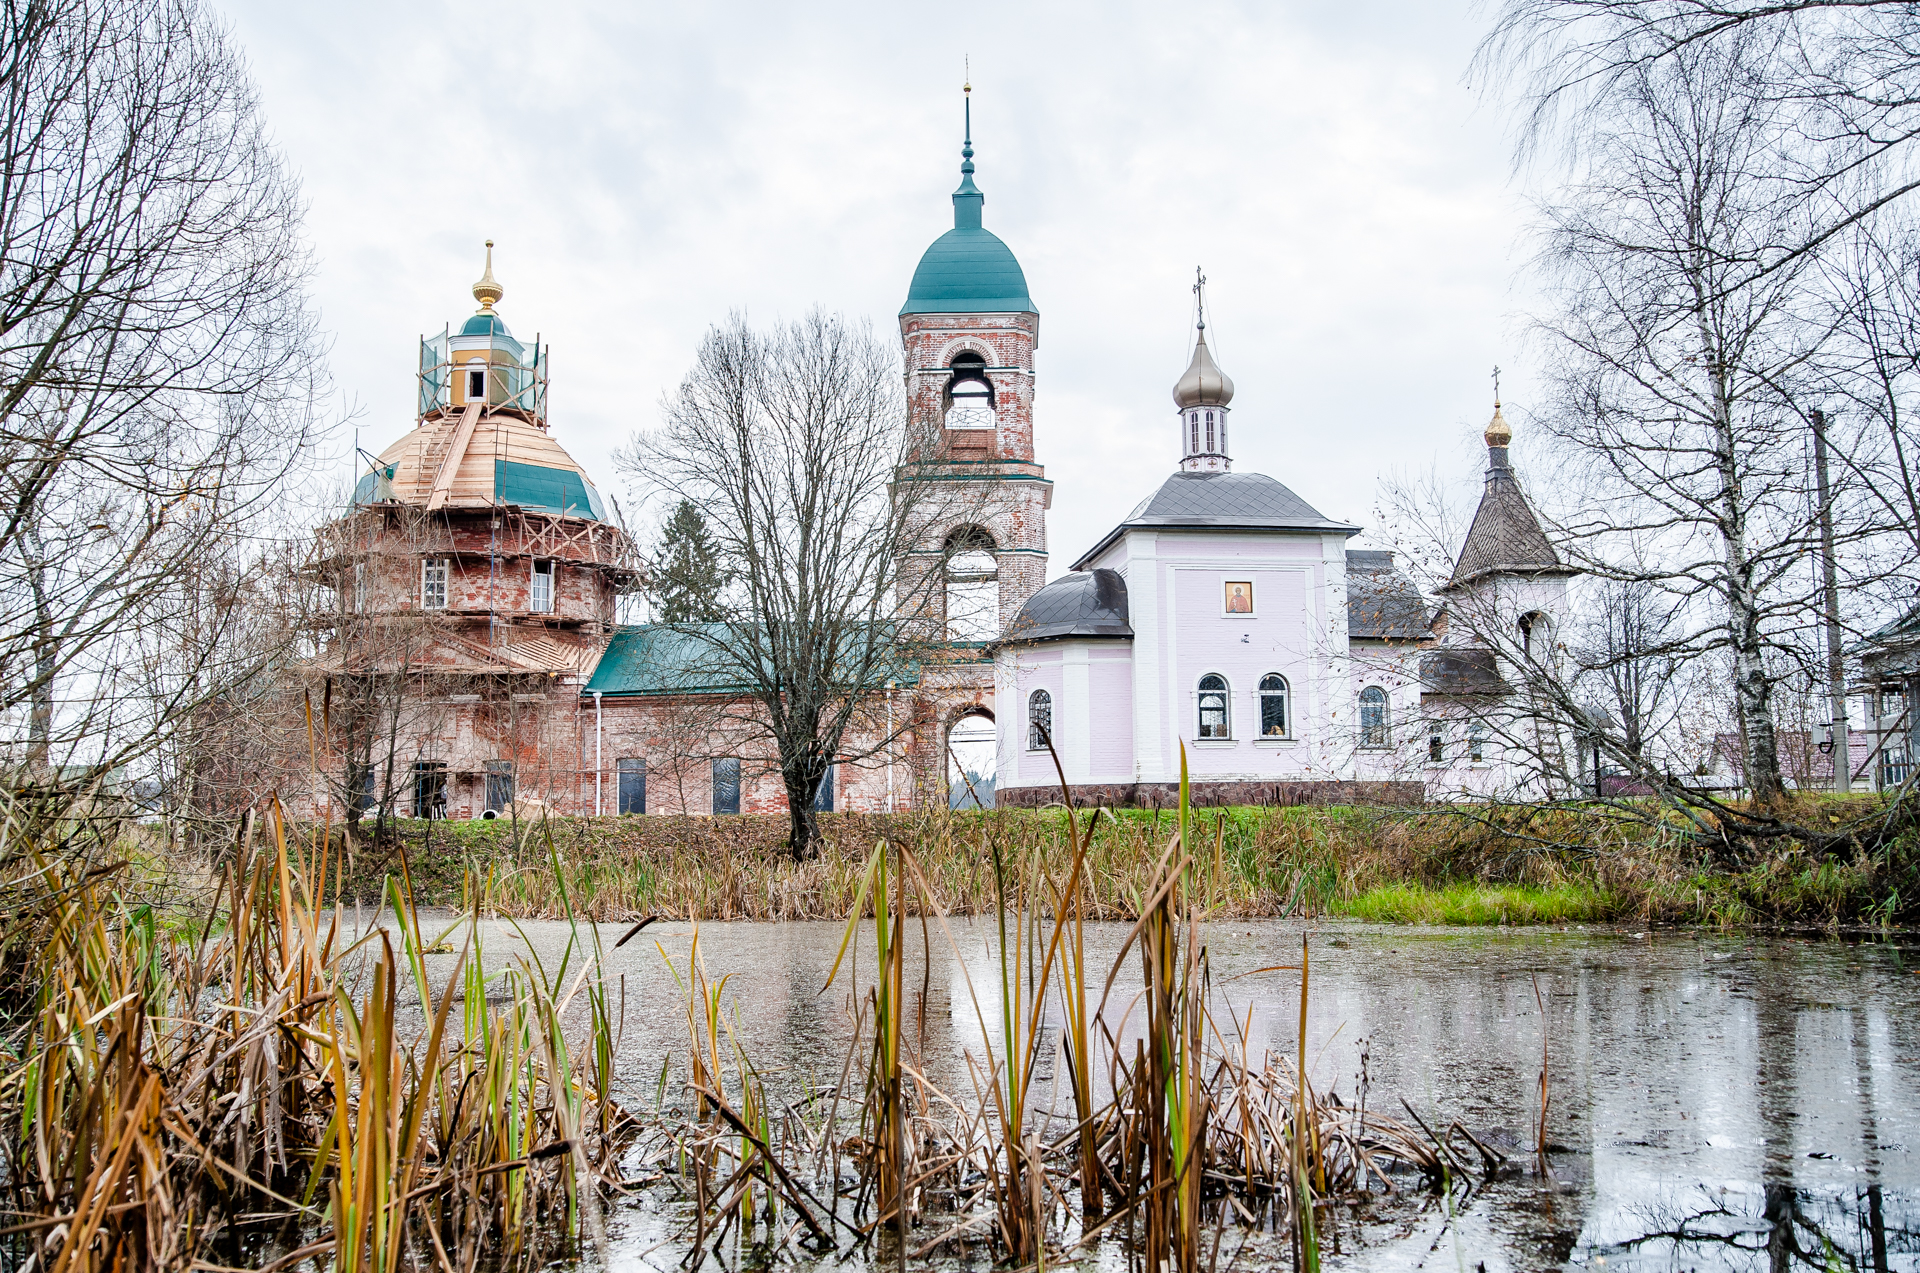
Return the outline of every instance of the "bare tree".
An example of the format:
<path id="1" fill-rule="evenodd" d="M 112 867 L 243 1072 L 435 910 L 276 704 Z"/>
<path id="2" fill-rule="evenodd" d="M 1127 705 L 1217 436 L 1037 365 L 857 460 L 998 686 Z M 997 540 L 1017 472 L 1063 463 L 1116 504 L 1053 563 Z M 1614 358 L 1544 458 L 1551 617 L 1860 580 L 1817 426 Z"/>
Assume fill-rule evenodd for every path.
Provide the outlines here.
<path id="1" fill-rule="evenodd" d="M 1678 609 L 1648 582 L 1603 581 L 1593 592 L 1587 611 L 1569 644 L 1576 679 L 1584 679 L 1618 723 L 1621 744 L 1635 755 L 1649 755 L 1649 747 L 1676 728 L 1690 680 L 1688 662 L 1690 640 L 1679 620 Z"/>
<path id="2" fill-rule="evenodd" d="M 1913 143 L 1920 134 L 1920 14 L 1908 0 L 1505 0 L 1474 61 L 1473 76 L 1490 92 L 1518 95 L 1524 105 L 1518 139 L 1521 159 L 1557 152 L 1569 157 L 1604 132 L 1614 99 L 1642 76 L 1661 73 L 1661 64 L 1705 56 L 1741 68 L 1744 95 L 1762 103 L 1792 133 L 1792 168 L 1773 175 L 1793 181 L 1811 210 L 1792 236 L 1769 244 L 1748 265 L 1764 273 L 1828 244 L 1920 190 L 1920 168 Z"/>
<path id="3" fill-rule="evenodd" d="M 699 653 L 682 676 L 737 689 L 739 696 L 717 710 L 735 732 L 760 738 L 777 757 L 790 813 L 790 851 L 800 860 L 812 854 L 820 834 L 813 806 L 821 781 L 835 760 L 859 761 L 894 742 L 858 725 L 872 716 L 863 709 L 891 682 L 909 682 L 937 648 L 945 557 L 922 551 L 926 528 L 952 520 L 962 484 L 907 480 L 912 466 L 926 458 L 926 440 L 909 436 L 899 355 L 862 325 L 816 311 L 797 321 L 756 332 L 738 315 L 707 333 L 690 374 L 665 405 L 665 427 L 639 439 L 619 460 L 626 474 L 674 503 L 684 500 L 700 511 L 734 579 L 716 598 L 720 621 L 673 625 Z"/>
<path id="4" fill-rule="evenodd" d="M 1600 578 L 1652 586 L 1678 611 L 1685 639 L 1669 643 L 1678 658 L 1724 655 L 1731 662 L 1747 783 L 1763 804 L 1784 792 L 1771 710 L 1780 652 L 1818 618 L 1818 585 L 1807 565 L 1819 546 L 1804 412 L 1829 371 L 1835 325 L 1817 292 L 1816 256 L 1807 252 L 1756 270 L 1780 243 L 1801 241 L 1814 214 L 1782 148 L 1789 127 L 1766 97 L 1751 92 L 1753 66 L 1766 60 L 1756 31 L 1731 42 L 1684 48 L 1614 78 L 1604 128 L 1588 139 L 1578 179 L 1546 212 L 1545 270 L 1555 289 L 1556 312 L 1540 324 L 1549 350 L 1555 397 L 1542 421 L 1560 444 L 1563 492 L 1580 492 L 1579 503 L 1562 500 L 1562 531 L 1576 564 Z M 1843 523 L 1839 545 L 1851 549 L 1866 532 Z"/>
<path id="5" fill-rule="evenodd" d="M 297 190 L 266 137 L 252 85 L 225 29 L 198 0 L 0 0 L 0 449 L 0 599 L 9 617 L 0 630 L 0 716 L 7 742 L 36 781 L 49 782 L 79 759 L 92 774 L 146 754 L 197 707 L 261 671 L 261 649 L 242 636 L 244 591 L 261 554 L 252 539 L 312 436 L 321 357 L 303 290 L 307 271 Z"/>

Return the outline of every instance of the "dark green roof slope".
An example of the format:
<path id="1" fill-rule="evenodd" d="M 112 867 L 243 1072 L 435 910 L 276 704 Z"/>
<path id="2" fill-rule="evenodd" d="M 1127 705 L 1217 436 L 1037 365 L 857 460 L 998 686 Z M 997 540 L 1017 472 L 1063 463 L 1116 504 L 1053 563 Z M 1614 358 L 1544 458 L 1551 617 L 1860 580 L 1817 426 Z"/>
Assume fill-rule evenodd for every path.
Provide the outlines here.
<path id="1" fill-rule="evenodd" d="M 568 470 L 501 460 L 495 460 L 495 497 L 501 503 L 582 519 L 606 520 L 597 493 L 579 473 Z"/>
<path id="2" fill-rule="evenodd" d="M 743 644 L 739 629 L 727 624 L 650 624 L 617 626 L 582 694 L 589 697 L 596 693 L 611 697 L 695 694 L 742 695 L 750 691 L 726 643 Z M 918 665 L 905 669 L 897 682 L 904 685 L 918 682 Z"/>
<path id="3" fill-rule="evenodd" d="M 738 694 L 746 692 L 735 670 L 723 667 L 713 644 L 697 632 L 666 625 L 618 626 L 583 692 L 589 696 L 597 692 L 608 696 L 682 694 Z M 721 636 L 727 630 L 719 624 L 705 630 Z"/>

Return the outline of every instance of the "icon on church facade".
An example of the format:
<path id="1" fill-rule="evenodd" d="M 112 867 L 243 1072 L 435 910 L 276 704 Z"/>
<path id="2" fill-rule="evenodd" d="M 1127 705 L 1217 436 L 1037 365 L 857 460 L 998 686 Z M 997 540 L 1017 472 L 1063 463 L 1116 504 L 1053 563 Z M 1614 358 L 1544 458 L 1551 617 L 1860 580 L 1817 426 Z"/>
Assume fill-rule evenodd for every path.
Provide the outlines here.
<path id="1" fill-rule="evenodd" d="M 1251 581 L 1229 581 L 1225 583 L 1224 613 L 1249 615 L 1253 614 L 1253 590 Z"/>

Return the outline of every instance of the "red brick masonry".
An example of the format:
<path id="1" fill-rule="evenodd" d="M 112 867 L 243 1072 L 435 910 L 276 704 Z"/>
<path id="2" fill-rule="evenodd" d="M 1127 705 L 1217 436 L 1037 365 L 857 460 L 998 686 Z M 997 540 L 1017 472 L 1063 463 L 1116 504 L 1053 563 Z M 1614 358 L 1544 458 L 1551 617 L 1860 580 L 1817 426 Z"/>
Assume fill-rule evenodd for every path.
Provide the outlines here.
<path id="1" fill-rule="evenodd" d="M 1382 805 L 1411 806 L 1426 803 L 1425 784 L 1417 782 L 1327 780 L 1298 782 L 1191 782 L 1190 801 L 1194 807 L 1328 805 Z M 1069 788 L 1076 807 L 1113 807 L 1172 808 L 1178 805 L 1178 783 L 1081 784 Z M 1060 803 L 1060 787 L 1002 788 L 995 793 L 999 807 L 1031 808 Z"/>

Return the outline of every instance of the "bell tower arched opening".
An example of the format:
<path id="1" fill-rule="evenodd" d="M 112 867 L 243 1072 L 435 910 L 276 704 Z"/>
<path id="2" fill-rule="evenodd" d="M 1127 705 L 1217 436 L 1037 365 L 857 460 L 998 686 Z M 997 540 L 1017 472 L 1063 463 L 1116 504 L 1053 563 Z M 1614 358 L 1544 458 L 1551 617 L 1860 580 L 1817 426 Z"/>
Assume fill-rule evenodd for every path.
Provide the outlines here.
<path id="1" fill-rule="evenodd" d="M 982 706 L 966 709 L 949 725 L 946 736 L 948 802 L 951 809 L 994 808 L 995 804 L 997 735 L 994 715 Z"/>

